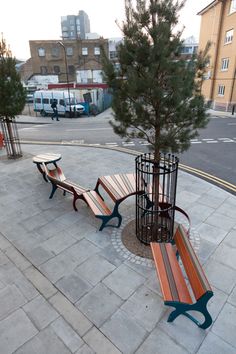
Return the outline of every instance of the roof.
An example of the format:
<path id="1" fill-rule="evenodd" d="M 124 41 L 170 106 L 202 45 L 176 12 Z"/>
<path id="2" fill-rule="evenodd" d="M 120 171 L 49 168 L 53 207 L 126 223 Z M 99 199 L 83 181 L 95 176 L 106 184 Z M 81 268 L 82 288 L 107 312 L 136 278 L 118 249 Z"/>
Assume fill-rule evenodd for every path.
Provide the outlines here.
<path id="1" fill-rule="evenodd" d="M 218 4 L 220 2 L 225 1 L 223 0 L 215 0 L 213 1 L 200 11 L 196 14 L 199 15 L 203 15 L 203 14 L 214 6 Z"/>

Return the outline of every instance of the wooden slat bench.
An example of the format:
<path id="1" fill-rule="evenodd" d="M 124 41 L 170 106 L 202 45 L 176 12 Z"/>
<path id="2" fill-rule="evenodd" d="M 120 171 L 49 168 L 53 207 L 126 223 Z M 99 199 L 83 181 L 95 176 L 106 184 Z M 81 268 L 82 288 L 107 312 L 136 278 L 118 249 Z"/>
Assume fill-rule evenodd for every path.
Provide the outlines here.
<path id="1" fill-rule="evenodd" d="M 99 194 L 95 191 L 90 191 L 83 193 L 83 197 L 92 211 L 96 217 L 102 220 L 102 223 L 100 228 L 99 231 L 102 231 L 103 228 L 108 226 L 119 227 L 121 223 L 122 219 L 122 218 L 115 210 L 111 211 L 105 203 L 104 201 Z M 118 217 L 118 224 L 117 226 L 109 224 L 107 223 L 114 217 Z"/>
<path id="2" fill-rule="evenodd" d="M 171 306 L 176 308 L 170 314 L 168 318 L 168 322 L 172 322 L 181 314 L 189 318 L 201 328 L 206 329 L 212 324 L 212 319 L 207 309 L 208 300 L 213 296 L 213 292 L 191 244 L 183 227 L 179 224 L 174 237 L 175 247 L 170 243 L 151 243 L 152 252 L 160 284 L 165 305 Z M 197 319 L 188 313 L 188 311 L 199 311 L 205 318 L 204 322 L 200 323 Z M 182 271 L 182 270 L 178 262 L 178 255 L 180 256 L 185 271 L 189 281 L 188 287 Z M 192 291 L 190 293 L 190 287 Z"/>
<path id="3" fill-rule="evenodd" d="M 96 193 L 101 196 L 99 188 L 101 186 L 107 193 L 114 202 L 115 203 L 114 208 L 111 214 L 111 218 L 116 216 L 119 220 L 118 227 L 120 226 L 122 221 L 122 217 L 119 211 L 119 205 L 127 198 L 137 193 L 136 186 L 136 178 L 135 173 L 130 173 L 126 174 L 118 174 L 106 176 L 99 177 L 95 189 Z"/>
<path id="4" fill-rule="evenodd" d="M 76 206 L 76 202 L 79 198 L 80 199 L 84 200 L 83 193 L 84 193 L 90 190 L 85 188 L 84 188 L 77 184 L 67 179 L 66 178 L 60 167 L 57 166 L 55 169 L 49 170 L 45 164 L 43 164 L 43 168 L 45 172 L 47 180 L 50 181 L 52 185 L 52 189 L 51 193 L 49 197 L 51 199 L 58 188 L 62 190 L 64 195 L 65 195 L 67 191 L 69 193 L 73 195 L 73 207 L 75 211 L 79 211 L 78 210 Z"/>

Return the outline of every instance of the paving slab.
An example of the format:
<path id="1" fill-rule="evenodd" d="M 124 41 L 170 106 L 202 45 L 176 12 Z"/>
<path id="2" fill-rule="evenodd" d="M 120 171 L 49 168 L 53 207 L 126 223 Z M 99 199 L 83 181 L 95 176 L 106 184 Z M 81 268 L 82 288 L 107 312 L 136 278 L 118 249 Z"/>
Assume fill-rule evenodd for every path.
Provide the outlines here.
<path id="1" fill-rule="evenodd" d="M 82 311 L 87 318 L 98 327 L 99 327 L 120 307 L 122 303 L 122 299 L 113 292 L 102 283 L 100 283 L 96 286 L 78 302 L 76 303 L 76 307 L 81 311 Z"/>
<path id="2" fill-rule="evenodd" d="M 59 317 L 59 315 L 55 309 L 41 296 L 37 296 L 36 298 L 26 304 L 23 308 L 26 313 L 31 320 L 40 331 L 46 327 L 57 318 Z"/>
<path id="3" fill-rule="evenodd" d="M 127 254 L 115 249 L 113 242 L 115 228 L 107 228 L 99 232 L 100 221 L 95 218 L 83 201 L 77 201 L 78 213 L 73 210 L 71 195 L 64 196 L 59 190 L 50 201 L 51 184 L 45 182 L 32 162 L 32 157 L 40 153 L 50 152 L 63 154 L 60 165 L 68 178 L 86 187 L 94 189 L 98 176 L 134 171 L 134 156 L 112 150 L 87 147 L 52 145 L 23 145 L 24 158 L 13 161 L 0 160 L 1 180 L 0 209 L 0 303 L 4 305 L 0 309 L 0 343 L 4 353 L 24 354 L 67 353 L 85 354 L 102 353 L 139 353 L 152 354 L 157 352 L 170 354 L 169 352 L 194 354 L 236 352 L 234 323 L 236 303 L 236 240 L 236 197 L 213 185 L 180 171 L 178 181 L 177 204 L 185 209 L 192 217 L 192 235 L 198 235 L 200 239 L 194 240 L 194 246 L 214 291 L 214 297 L 209 301 L 208 308 L 213 318 L 213 325 L 206 331 L 200 329 L 187 318 L 181 316 L 173 323 L 166 322 L 171 309 L 165 306 L 162 300 L 160 286 L 152 261 L 147 268 L 146 263 L 141 265 L 126 259 Z M 134 214 L 134 198 L 128 198 L 121 206 L 121 211 L 124 216 L 122 227 L 127 221 L 129 216 Z M 94 169 L 94 161 L 98 162 Z M 10 186 L 7 190 L 4 185 Z"/>
<path id="4" fill-rule="evenodd" d="M 104 335 L 123 353 L 134 353 L 143 341 L 147 335 L 147 333 L 144 328 L 138 325 L 134 318 L 133 320 L 128 317 L 124 311 L 118 310 L 109 320 L 105 322 L 101 329 Z"/>
<path id="5" fill-rule="evenodd" d="M 103 283 L 113 291 L 124 300 L 128 299 L 131 294 L 140 286 L 144 283 L 146 279 L 126 265 L 123 264 L 120 266 L 103 280 Z"/>
<path id="6" fill-rule="evenodd" d="M 15 351 L 25 343 L 27 342 L 39 332 L 22 309 L 17 309 L 19 310 L 15 311 L 7 317 L 4 320 L 0 321 L 0 337 L 1 349 L 2 353 L 6 354 L 10 354 Z"/>

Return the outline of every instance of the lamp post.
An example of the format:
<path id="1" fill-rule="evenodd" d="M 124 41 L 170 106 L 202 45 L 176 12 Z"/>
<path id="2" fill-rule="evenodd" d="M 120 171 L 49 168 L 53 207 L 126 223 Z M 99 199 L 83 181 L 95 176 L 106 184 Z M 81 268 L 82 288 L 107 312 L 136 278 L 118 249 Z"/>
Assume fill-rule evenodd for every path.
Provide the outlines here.
<path id="1" fill-rule="evenodd" d="M 68 67 L 67 60 L 66 49 L 64 45 L 61 41 L 56 42 L 63 48 L 64 52 L 65 64 L 66 70 L 66 74 L 67 88 L 68 92 L 69 106 L 69 111 L 70 109 L 69 114 L 70 118 L 72 118 L 71 104 L 70 95 L 69 81 L 68 74 Z"/>

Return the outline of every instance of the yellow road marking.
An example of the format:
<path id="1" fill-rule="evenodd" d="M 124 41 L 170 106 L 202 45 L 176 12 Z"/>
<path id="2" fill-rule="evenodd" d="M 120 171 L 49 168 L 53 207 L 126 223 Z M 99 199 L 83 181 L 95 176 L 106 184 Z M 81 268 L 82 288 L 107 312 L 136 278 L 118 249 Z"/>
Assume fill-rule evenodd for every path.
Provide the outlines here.
<path id="1" fill-rule="evenodd" d="M 179 167 L 184 170 L 190 172 L 192 172 L 200 176 L 204 177 L 209 180 L 215 182 L 220 185 L 226 188 L 235 192 L 236 194 L 236 185 L 232 184 L 217 177 L 205 172 L 198 169 L 187 166 L 183 164 L 179 164 Z"/>

